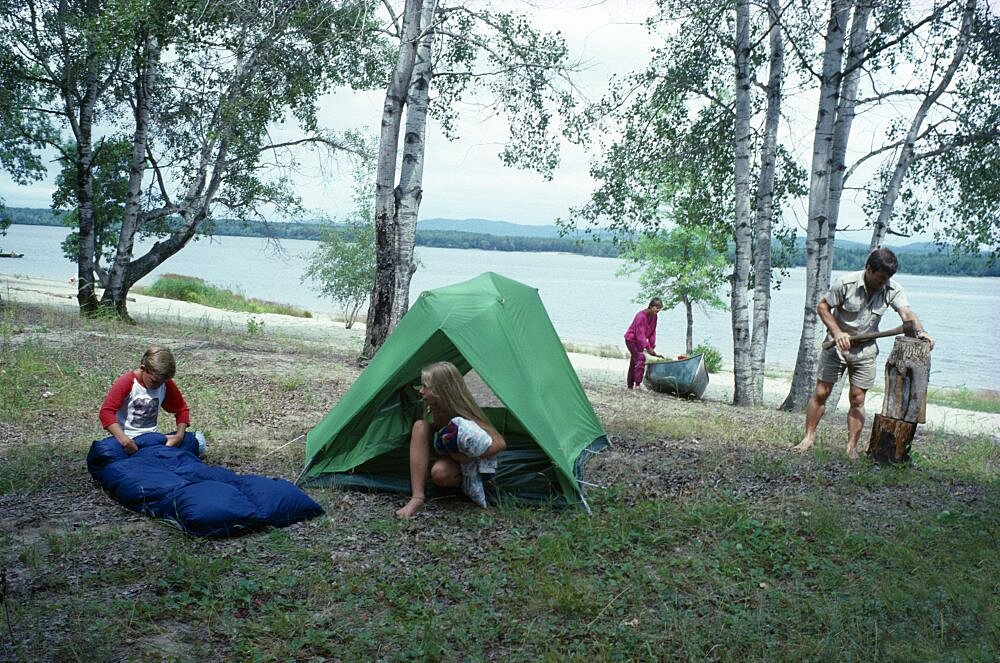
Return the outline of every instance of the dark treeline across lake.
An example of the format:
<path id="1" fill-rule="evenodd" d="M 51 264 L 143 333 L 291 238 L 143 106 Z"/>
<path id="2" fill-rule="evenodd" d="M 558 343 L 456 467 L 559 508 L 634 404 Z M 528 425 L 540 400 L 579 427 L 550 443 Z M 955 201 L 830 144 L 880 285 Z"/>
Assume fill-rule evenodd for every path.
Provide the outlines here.
<path id="1" fill-rule="evenodd" d="M 421 291 L 464 281 L 485 271 L 494 271 L 536 287 L 561 338 L 572 343 L 613 346 L 624 351 L 623 332 L 641 304 L 633 301 L 639 289 L 635 277 L 617 276 L 622 260 L 569 254 L 485 251 L 418 247 L 417 254 L 421 264 L 412 281 L 411 302 Z M 942 277 L 909 274 L 908 255 L 901 257 L 902 270 L 897 279 L 906 289 L 909 300 L 937 341 L 932 364 L 932 385 L 1000 390 L 1000 373 L 994 350 L 997 330 L 1000 326 L 1000 278 Z M 140 281 L 140 285 L 151 285 L 161 274 L 173 273 L 193 276 L 252 297 L 284 303 L 316 312 L 336 312 L 334 305 L 301 280 L 307 256 L 318 244 L 307 240 L 282 240 L 283 253 L 278 253 L 261 238 L 221 237 L 192 243 Z M 1 273 L 64 280 L 76 273 L 76 265 L 63 257 L 59 246 L 67 231 L 63 228 L 16 224 L 10 228 L 4 245 L 25 254 L 25 258 L 0 260 Z M 804 269 L 795 268 L 773 293 L 767 355 L 768 366 L 782 371 L 793 368 L 801 327 L 805 285 Z M 727 364 L 732 364 L 731 318 L 729 311 L 696 312 L 694 324 L 695 345 L 705 340 L 720 349 Z M 667 356 L 684 352 L 685 314 L 678 308 L 660 314 L 658 349 Z M 891 311 L 883 322 L 883 330 L 900 324 Z M 892 339 L 881 340 L 883 362 L 892 346 Z M 136 251 L 145 251 L 150 243 L 145 241 Z"/>
<path id="2" fill-rule="evenodd" d="M 422 229 L 418 227 L 416 242 L 418 246 L 444 248 L 513 252 L 556 252 L 605 257 L 619 257 L 619 248 L 607 233 L 591 235 L 581 233 L 576 237 L 503 235 L 453 230 Z M 940 252 L 934 244 L 918 243 L 895 247 L 887 245 L 906 257 L 907 271 L 913 274 L 971 276 L 1000 276 L 1000 261 L 991 265 L 986 253 L 978 256 Z M 285 239 L 318 240 L 330 225 L 316 222 L 287 222 L 266 224 L 229 219 L 216 219 L 207 228 L 213 235 Z M 869 250 L 866 244 L 842 240 L 837 242 L 833 270 L 847 271 L 864 262 Z M 15 224 L 63 226 L 51 209 L 25 208 L 7 208 L 7 214 Z M 774 263 L 802 268 L 805 264 L 805 254 L 801 238 L 795 249 L 784 255 L 776 242 L 774 249 Z M 342 227 L 332 226 L 337 232 L 346 232 Z"/>

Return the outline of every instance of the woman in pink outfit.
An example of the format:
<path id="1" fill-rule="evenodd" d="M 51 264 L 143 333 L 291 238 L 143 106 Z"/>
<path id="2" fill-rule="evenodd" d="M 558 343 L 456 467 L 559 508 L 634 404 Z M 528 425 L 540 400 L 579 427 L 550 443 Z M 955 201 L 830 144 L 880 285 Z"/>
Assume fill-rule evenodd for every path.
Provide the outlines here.
<path id="1" fill-rule="evenodd" d="M 655 357 L 663 357 L 655 352 L 657 317 L 663 307 L 661 299 L 654 296 L 650 301 L 647 308 L 639 311 L 635 316 L 624 337 L 626 346 L 630 354 L 630 358 L 627 376 L 627 389 L 641 389 L 644 374 L 645 358 L 645 353 Z"/>

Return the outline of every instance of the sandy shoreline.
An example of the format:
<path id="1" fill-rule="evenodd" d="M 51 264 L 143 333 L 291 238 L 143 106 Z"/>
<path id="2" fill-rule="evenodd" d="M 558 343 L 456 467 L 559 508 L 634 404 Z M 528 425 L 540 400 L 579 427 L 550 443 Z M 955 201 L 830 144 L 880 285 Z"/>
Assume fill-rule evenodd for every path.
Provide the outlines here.
<path id="1" fill-rule="evenodd" d="M 364 337 L 364 327 L 360 322 L 348 331 L 343 323 L 326 314 L 320 314 L 312 318 L 301 318 L 285 315 L 232 312 L 186 302 L 132 294 L 128 306 L 129 312 L 135 319 L 194 322 L 203 321 L 219 326 L 231 325 L 234 330 L 246 330 L 251 319 L 263 324 L 264 333 L 270 330 L 307 338 L 321 338 L 340 347 L 361 347 Z M 6 300 L 31 304 L 39 304 L 74 311 L 78 310 L 75 284 L 68 282 L 0 274 L 0 295 Z M 927 423 L 923 426 L 965 434 L 984 433 L 995 436 L 1000 429 L 1000 414 L 981 413 L 933 405 L 927 407 Z M 624 391 L 624 377 L 628 360 L 571 352 L 568 357 L 583 381 L 611 384 L 621 383 Z M 732 399 L 733 374 L 727 371 L 713 374 L 705 398 L 726 403 Z M 788 393 L 789 380 L 773 377 L 765 379 L 764 389 L 765 401 L 769 407 L 777 407 Z M 882 394 L 870 392 L 866 405 L 869 416 L 881 410 Z M 847 392 L 845 388 L 838 412 L 846 412 Z"/>

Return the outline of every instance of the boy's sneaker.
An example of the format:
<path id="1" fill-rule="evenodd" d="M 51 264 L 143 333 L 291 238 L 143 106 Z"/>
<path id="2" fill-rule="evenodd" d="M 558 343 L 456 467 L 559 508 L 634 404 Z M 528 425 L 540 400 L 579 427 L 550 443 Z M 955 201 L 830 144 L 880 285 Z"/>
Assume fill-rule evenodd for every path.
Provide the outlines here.
<path id="1" fill-rule="evenodd" d="M 197 440 L 198 444 L 198 456 L 202 457 L 205 453 L 207 442 L 205 435 L 200 431 L 195 431 L 194 434 Z"/>

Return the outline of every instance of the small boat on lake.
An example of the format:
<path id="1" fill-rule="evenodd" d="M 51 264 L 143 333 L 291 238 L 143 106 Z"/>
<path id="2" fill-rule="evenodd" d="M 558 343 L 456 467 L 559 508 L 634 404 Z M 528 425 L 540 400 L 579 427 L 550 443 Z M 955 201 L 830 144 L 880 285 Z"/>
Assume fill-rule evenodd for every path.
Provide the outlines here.
<path id="1" fill-rule="evenodd" d="M 709 382 L 709 378 L 703 355 L 699 354 L 683 359 L 652 362 L 646 365 L 644 384 L 647 388 L 654 391 L 673 394 L 682 397 L 701 398 Z"/>
<path id="2" fill-rule="evenodd" d="M 11 252 L 0 252 L 0 258 L 21 258 L 25 255 L 21 253 Z"/>

